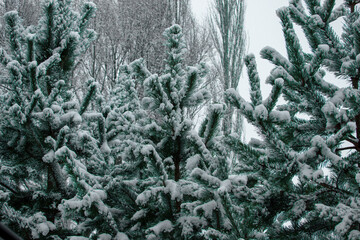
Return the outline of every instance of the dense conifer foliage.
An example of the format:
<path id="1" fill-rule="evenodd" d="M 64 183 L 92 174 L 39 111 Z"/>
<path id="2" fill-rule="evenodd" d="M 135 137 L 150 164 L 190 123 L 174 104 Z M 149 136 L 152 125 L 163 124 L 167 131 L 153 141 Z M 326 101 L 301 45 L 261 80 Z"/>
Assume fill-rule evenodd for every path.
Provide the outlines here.
<path id="1" fill-rule="evenodd" d="M 74 11 L 69 0 L 45 0 L 38 25 L 25 28 L 16 11 L 5 13 L 7 45 L 0 49 L 0 60 L 3 72 L 0 95 L 0 220 L 25 239 L 115 239 L 119 240 L 140 239 L 360 239 L 359 183 L 360 99 L 359 86 L 360 74 L 360 15 L 356 7 L 359 1 L 348 0 L 335 9 L 335 0 L 291 0 L 289 6 L 278 10 L 286 44 L 287 56 L 283 56 L 271 47 L 265 47 L 260 55 L 275 65 L 266 81 L 273 87 L 268 97 L 263 96 L 254 55 L 250 54 L 244 60 L 250 83 L 250 102 L 246 101 L 235 89 L 227 89 L 224 94 L 226 102 L 207 104 L 200 123 L 196 124 L 189 113 L 212 97 L 203 84 L 207 73 L 206 64 L 186 66 L 187 48 L 182 27 L 176 24 L 164 30 L 165 62 L 156 74 L 148 70 L 146 60 L 140 59 L 121 66 L 111 90 L 105 94 L 99 90 L 97 79 L 89 78 L 79 90 L 74 88 L 72 74 L 79 59 L 97 35 L 87 28 L 90 18 L 94 16 L 96 7 L 93 3 L 85 3 L 80 12 Z M 242 142 L 238 134 L 223 134 L 221 124 L 227 111 L 226 103 L 235 108 L 258 130 L 260 139 L 253 139 L 248 143 Z M 299 25 L 306 35 L 311 52 L 304 52 L 293 24 Z M 327 81 L 329 72 L 333 73 L 339 81 L 347 81 L 349 87 L 341 88 Z M 332 23 L 340 18 L 344 20 L 343 33 L 340 38 L 332 28 Z"/>
<path id="2" fill-rule="evenodd" d="M 259 201 L 265 207 L 261 214 L 266 219 L 271 219 L 271 222 L 265 221 L 261 223 L 267 230 L 267 235 L 275 239 L 311 239 L 315 237 L 322 239 L 359 239 L 359 147 L 359 111 L 358 102 L 359 98 L 358 81 L 358 32 L 359 14 L 355 7 L 359 1 L 347 1 L 334 10 L 335 1 L 308 0 L 304 1 L 293 0 L 288 7 L 281 8 L 277 12 L 282 24 L 287 52 L 286 58 L 270 47 L 264 48 L 261 52 L 262 57 L 272 62 L 275 66 L 266 81 L 274 87 L 268 98 L 262 99 L 256 65 L 253 55 L 249 55 L 246 60 L 251 89 L 251 102 L 247 102 L 233 90 L 227 90 L 228 100 L 243 112 L 245 117 L 256 126 L 262 137 L 262 141 L 250 141 L 250 149 L 246 149 L 242 156 L 254 156 L 245 161 L 246 157 L 239 161 L 245 163 L 240 167 L 251 171 L 259 186 L 265 190 Z M 352 83 L 349 87 L 341 88 L 326 81 L 324 69 Z M 293 24 L 299 24 L 305 33 L 312 52 L 305 53 L 294 29 Z M 343 36 L 338 37 L 332 27 L 331 23 L 343 16 L 345 21 Z M 284 97 L 285 103 L 274 107 L 280 94 Z M 353 150 L 347 154 L 343 151 L 349 149 Z M 286 222 L 288 227 L 284 228 Z"/>
<path id="3" fill-rule="evenodd" d="M 79 128 L 82 123 L 91 99 L 96 91 L 96 83 L 90 80 L 88 84 L 88 91 L 83 101 L 78 101 L 74 95 L 74 89 L 69 88 L 69 74 L 74 64 L 75 59 L 93 39 L 94 32 L 86 28 L 88 22 L 95 10 L 95 6 L 90 3 L 85 4 L 81 13 L 72 11 L 68 1 L 47 1 L 43 7 L 43 14 L 37 26 L 32 26 L 25 29 L 22 25 L 22 21 L 16 11 L 8 12 L 5 16 L 8 47 L 1 49 L 1 62 L 7 73 L 1 96 L 1 110 L 2 116 L 0 129 L 1 153 L 1 221 L 7 224 L 25 239 L 40 238 L 54 235 L 64 238 L 68 233 L 70 223 L 61 218 L 63 214 L 60 207 L 64 200 L 76 195 L 84 195 L 87 191 L 96 181 L 88 171 L 86 166 L 90 156 L 98 152 L 98 140 Z M 104 155 L 97 154 L 92 161 L 98 161 L 97 165 L 104 160 Z"/>
<path id="4" fill-rule="evenodd" d="M 224 108 L 223 104 L 217 104 L 210 107 L 210 115 L 201 128 L 201 134 L 194 130 L 194 125 L 185 113 L 210 97 L 207 91 L 199 88 L 204 74 L 202 66 L 192 67 L 183 66 L 185 50 L 181 27 L 175 25 L 165 30 L 164 35 L 166 39 L 167 55 L 164 71 L 161 75 L 151 74 L 144 65 L 142 60 L 138 60 L 124 67 L 122 77 L 113 94 L 113 107 L 109 124 L 111 135 L 115 149 L 122 149 L 118 153 L 122 163 L 116 166 L 113 172 L 116 177 L 109 182 L 108 186 L 120 200 L 116 204 L 121 208 L 127 206 L 126 219 L 124 223 L 126 231 L 131 239 L 164 239 L 179 238 L 204 239 L 205 236 L 222 236 L 222 230 L 229 234 L 231 226 L 221 203 L 221 199 L 216 191 L 220 186 L 221 180 L 217 177 L 225 178 L 227 173 L 224 149 L 217 139 L 221 115 Z M 137 92 L 135 88 L 136 83 L 142 83 L 143 87 Z M 125 97 L 121 100 L 118 98 L 119 94 Z"/>

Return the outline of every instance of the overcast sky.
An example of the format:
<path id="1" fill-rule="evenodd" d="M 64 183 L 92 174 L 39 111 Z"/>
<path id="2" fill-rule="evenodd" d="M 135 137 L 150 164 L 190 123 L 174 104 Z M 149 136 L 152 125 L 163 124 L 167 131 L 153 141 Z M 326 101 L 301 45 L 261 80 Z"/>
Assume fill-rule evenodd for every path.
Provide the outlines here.
<path id="1" fill-rule="evenodd" d="M 259 53 L 262 48 L 269 46 L 274 48 L 286 57 L 285 41 L 284 40 L 280 21 L 276 14 L 276 10 L 289 4 L 289 0 L 247 0 L 246 3 L 245 26 L 248 40 L 248 53 L 253 53 L 256 58 L 259 73 L 261 80 L 261 86 L 263 95 L 263 99 L 267 97 L 272 87 L 264 83 L 271 70 L 274 66 L 266 60 L 261 59 Z M 213 0 L 191 0 L 193 12 L 199 21 L 203 21 L 207 16 L 209 12 L 210 4 Z M 248 80 L 245 67 L 244 69 L 238 90 L 242 97 L 249 101 L 250 101 Z M 247 142 L 252 137 L 257 137 L 253 127 L 246 124 L 245 134 Z M 297 31 L 303 48 L 306 52 L 308 49 L 306 39 L 301 31 Z M 337 6 L 343 1 L 341 0 L 337 0 Z M 341 20 L 338 24 L 341 30 Z M 299 30 L 299 27 L 294 29 Z M 334 78 L 332 75 L 330 78 Z"/>

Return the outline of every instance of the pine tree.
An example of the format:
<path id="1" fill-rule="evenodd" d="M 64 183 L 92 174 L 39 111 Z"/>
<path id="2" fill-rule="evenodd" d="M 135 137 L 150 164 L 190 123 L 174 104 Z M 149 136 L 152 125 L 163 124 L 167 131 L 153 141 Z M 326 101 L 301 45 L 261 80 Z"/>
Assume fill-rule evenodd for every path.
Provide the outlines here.
<path id="1" fill-rule="evenodd" d="M 202 78 L 202 66 L 196 67 L 184 67 L 182 63 L 185 51 L 185 47 L 180 26 L 174 25 L 166 30 L 164 34 L 166 38 L 168 51 L 164 71 L 160 76 L 150 73 L 146 68 L 142 60 L 138 60 L 123 68 L 123 78 L 114 90 L 113 105 L 108 124 L 110 136 L 114 140 L 109 142 L 110 146 L 118 144 L 120 161 L 112 174 L 114 178 L 110 180 L 106 188 L 110 196 L 108 201 L 119 209 L 124 217 L 121 230 L 127 233 L 129 238 L 154 239 L 225 239 L 232 234 L 232 225 L 227 216 L 232 209 L 222 206 L 224 200 L 229 200 L 226 187 L 230 187 L 232 183 L 243 185 L 239 178 L 234 178 L 229 181 L 225 150 L 222 146 L 219 137 L 219 125 L 224 107 L 221 103 L 210 107 L 209 116 L 203 124 L 199 134 L 194 128 L 192 121 L 187 118 L 187 112 L 209 98 L 209 94 L 204 90 L 199 88 Z M 143 83 L 143 89 L 136 90 L 135 84 Z M 222 190 L 222 195 L 217 193 Z"/>
<path id="2" fill-rule="evenodd" d="M 290 6 L 279 9 L 277 13 L 281 21 L 286 43 L 287 57 L 283 56 L 274 49 L 266 46 L 261 52 L 261 56 L 276 65 L 266 81 L 274 87 L 268 98 L 262 99 L 254 55 L 249 55 L 246 60 L 251 89 L 251 103 L 247 102 L 233 90 L 226 91 L 227 97 L 258 130 L 263 140 L 252 140 L 248 146 L 234 140 L 227 142 L 245 156 L 237 165 L 237 171 L 245 172 L 253 179 L 255 188 L 251 189 L 252 194 L 262 191 L 259 198 L 243 205 L 249 205 L 260 220 L 255 229 L 263 228 L 270 239 L 312 239 L 316 237 L 323 239 L 335 238 L 358 239 L 360 235 L 359 228 L 359 189 L 358 120 L 359 112 L 358 103 L 359 99 L 358 80 L 358 25 L 359 13 L 355 7 L 359 1 L 347 1 L 335 10 L 335 1 L 306 0 L 307 11 L 300 0 L 290 1 Z M 340 88 L 326 81 L 324 67 L 337 76 L 351 81 L 351 87 Z M 300 25 L 305 33 L 312 51 L 311 53 L 304 53 L 292 23 Z M 342 38 L 338 37 L 330 24 L 343 15 L 345 20 L 344 32 Z M 275 107 L 280 94 L 286 102 Z M 347 154 L 342 153 L 348 149 L 354 150 Z M 349 147 L 341 145 L 350 143 Z M 326 174 L 326 168 L 330 174 Z M 288 227 L 283 226 L 286 222 Z"/>
<path id="3" fill-rule="evenodd" d="M 88 21 L 94 15 L 95 5 L 91 3 L 84 3 L 81 14 L 71 10 L 71 1 L 58 0 L 54 1 L 46 1 L 43 6 L 43 14 L 37 26 L 31 26 L 25 29 L 22 25 L 22 21 L 16 12 L 10 12 L 5 15 L 8 49 L 1 49 L 1 63 L 7 71 L 5 89 L 1 95 L 1 112 L 3 117 L 0 126 L 1 155 L 0 184 L 1 221 L 9 225 L 13 230 L 26 239 L 61 239 L 80 233 L 86 235 L 90 228 L 85 226 L 88 222 L 71 216 L 73 209 L 79 208 L 90 209 L 103 217 L 105 211 L 101 204 L 105 195 L 96 176 L 106 160 L 106 141 L 103 129 L 104 122 L 101 113 L 87 113 L 91 99 L 95 97 L 97 91 L 95 81 L 89 81 L 87 85 L 88 90 L 84 95 L 83 101 L 79 102 L 70 86 L 70 74 L 76 59 L 86 48 L 95 36 L 94 32 L 87 28 Z M 98 134 L 94 134 L 89 125 L 95 121 Z M 87 211 L 91 217 L 91 211 Z M 107 219 L 112 219 L 106 215 Z"/>

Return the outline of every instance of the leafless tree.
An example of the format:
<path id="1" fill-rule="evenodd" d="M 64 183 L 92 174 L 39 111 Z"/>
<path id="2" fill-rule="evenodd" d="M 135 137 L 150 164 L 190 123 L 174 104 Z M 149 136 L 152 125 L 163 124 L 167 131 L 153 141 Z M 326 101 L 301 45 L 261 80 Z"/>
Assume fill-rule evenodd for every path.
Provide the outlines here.
<path id="1" fill-rule="evenodd" d="M 167 5 L 162 4 L 168 2 L 165 0 L 154 0 L 150 1 L 142 0 L 126 0 L 110 1 L 94 0 L 97 6 L 97 14 L 92 23 L 92 26 L 98 34 L 97 39 L 92 45 L 87 54 L 81 61 L 77 70 L 80 75 L 87 75 L 92 77 L 100 83 L 102 91 L 106 93 L 111 89 L 118 77 L 121 65 L 128 63 L 139 58 L 144 58 L 149 69 L 153 71 L 158 70 L 162 67 L 164 58 L 163 54 L 164 50 L 162 33 L 166 27 L 170 26 L 170 19 Z"/>
<path id="2" fill-rule="evenodd" d="M 100 84 L 103 92 L 108 92 L 112 87 L 118 78 L 120 66 L 133 61 L 139 58 L 144 58 L 146 62 L 148 69 L 153 72 L 158 72 L 163 68 L 165 56 L 164 41 L 162 34 L 166 28 L 176 23 L 182 26 L 189 50 L 185 60 L 187 64 L 194 65 L 204 61 L 210 49 L 210 36 L 208 32 L 197 23 L 191 12 L 189 0 L 176 1 L 164 0 L 125 0 L 111 1 L 93 0 L 97 6 L 97 15 L 93 21 L 92 26 L 98 34 L 98 38 L 93 44 L 86 55 L 79 64 L 78 73 L 83 76 L 88 75 L 97 80 Z M 77 79 L 82 79 L 82 77 L 77 77 Z"/>
<path id="3" fill-rule="evenodd" d="M 97 6 L 96 16 L 92 21 L 90 27 L 96 31 L 97 37 L 85 54 L 76 64 L 72 76 L 72 83 L 74 88 L 80 88 L 81 82 L 85 81 L 90 77 L 95 79 L 100 85 L 100 90 L 106 94 L 114 85 L 118 78 L 121 65 L 129 63 L 139 58 L 144 58 L 146 62 L 148 69 L 153 72 L 159 72 L 162 68 L 164 64 L 165 52 L 164 40 L 162 34 L 166 28 L 175 23 L 182 26 L 185 38 L 187 42 L 188 53 L 185 61 L 187 65 L 195 65 L 201 62 L 205 61 L 211 48 L 210 41 L 210 35 L 207 29 L 200 26 L 196 21 L 191 11 L 190 4 L 190 0 L 110 0 L 106 1 L 102 0 L 92 0 Z M 41 11 L 41 0 L 0 0 L 0 11 L 2 15 L 6 12 L 12 10 L 17 10 L 23 19 L 25 26 L 35 24 Z M 73 0 L 72 3 L 75 8 L 79 8 L 85 0 Z M 0 38 L 0 45 L 4 47 L 2 40 L 5 39 L 4 32 L 6 31 L 1 31 Z M 79 89 L 78 93 L 81 94 L 81 89 Z"/>

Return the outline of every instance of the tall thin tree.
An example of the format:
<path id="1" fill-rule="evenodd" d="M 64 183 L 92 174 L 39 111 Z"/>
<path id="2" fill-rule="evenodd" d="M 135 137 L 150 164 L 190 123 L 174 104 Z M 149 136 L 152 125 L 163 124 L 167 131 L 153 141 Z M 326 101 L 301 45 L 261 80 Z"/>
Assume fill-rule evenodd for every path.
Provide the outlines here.
<path id="1" fill-rule="evenodd" d="M 211 35 L 216 51 L 214 64 L 218 74 L 223 90 L 227 90 L 229 88 L 237 88 L 244 63 L 244 57 L 246 46 L 246 37 L 244 28 L 245 0 L 214 0 L 214 3 L 210 18 L 210 23 Z M 231 133 L 233 128 L 232 119 L 234 111 L 230 106 L 223 120 L 223 130 L 225 134 Z M 240 115 L 238 115 L 237 120 L 240 120 Z"/>

